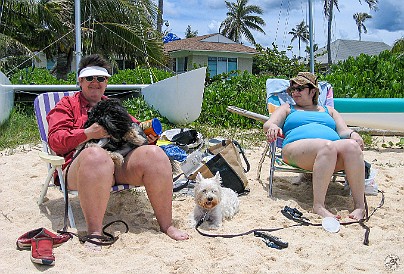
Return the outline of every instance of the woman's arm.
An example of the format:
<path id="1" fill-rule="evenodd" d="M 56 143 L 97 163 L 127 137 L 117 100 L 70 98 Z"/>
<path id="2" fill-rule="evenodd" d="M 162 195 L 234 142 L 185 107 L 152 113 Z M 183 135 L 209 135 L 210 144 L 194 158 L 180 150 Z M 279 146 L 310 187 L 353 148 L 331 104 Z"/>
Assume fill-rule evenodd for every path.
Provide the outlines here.
<path id="1" fill-rule="evenodd" d="M 272 114 L 271 113 L 270 119 L 265 122 L 263 126 L 264 133 L 266 133 L 267 138 L 268 142 L 272 142 L 276 140 L 277 137 L 283 135 L 282 127 L 287 116 L 290 112 L 290 105 L 286 103 L 277 108 Z"/>
<path id="2" fill-rule="evenodd" d="M 336 123 L 336 130 L 341 139 L 352 139 L 358 142 L 362 149 L 363 151 L 364 145 L 364 144 L 363 140 L 359 134 L 355 131 L 349 128 L 346 124 L 341 115 L 338 111 L 331 107 L 327 107 L 331 115 Z"/>

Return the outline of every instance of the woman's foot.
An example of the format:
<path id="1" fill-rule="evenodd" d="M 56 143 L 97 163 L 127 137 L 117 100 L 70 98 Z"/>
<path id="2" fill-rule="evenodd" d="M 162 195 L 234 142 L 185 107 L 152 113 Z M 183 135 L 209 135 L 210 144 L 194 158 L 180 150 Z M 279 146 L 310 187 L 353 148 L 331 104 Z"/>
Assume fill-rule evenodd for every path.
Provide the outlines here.
<path id="1" fill-rule="evenodd" d="M 342 218 L 341 217 L 340 215 L 335 215 L 330 212 L 323 206 L 313 206 L 313 212 L 319 215 L 324 218 L 325 217 L 332 217 L 338 219 L 338 220 Z"/>
<path id="2" fill-rule="evenodd" d="M 90 241 L 85 241 L 83 245 L 88 250 L 86 251 L 95 252 L 101 252 L 102 248 L 101 245 L 98 245 L 94 243 L 88 242 Z M 102 241 L 96 238 L 92 238 L 91 240 L 97 242 L 99 242 Z M 98 233 L 93 233 L 88 236 L 95 235 L 99 236 L 102 234 Z"/>
<path id="3" fill-rule="evenodd" d="M 365 214 L 365 209 L 359 208 L 357 208 L 348 215 L 350 219 L 360 220 L 364 218 Z"/>
<path id="4" fill-rule="evenodd" d="M 189 235 L 186 233 L 180 230 L 173 226 L 169 226 L 171 227 L 168 227 L 167 231 L 162 231 L 164 232 L 171 238 L 175 240 L 185 240 L 189 239 Z"/>

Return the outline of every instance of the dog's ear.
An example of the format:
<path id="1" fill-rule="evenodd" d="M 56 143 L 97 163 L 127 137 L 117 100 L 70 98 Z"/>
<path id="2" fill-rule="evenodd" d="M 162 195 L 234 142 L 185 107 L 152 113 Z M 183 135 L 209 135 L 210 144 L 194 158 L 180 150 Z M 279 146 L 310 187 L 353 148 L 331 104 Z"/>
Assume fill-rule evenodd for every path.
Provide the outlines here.
<path id="1" fill-rule="evenodd" d="M 221 184 L 222 180 L 221 176 L 219 172 L 220 171 L 217 171 L 214 177 L 214 180 L 220 184 Z"/>
<path id="2" fill-rule="evenodd" d="M 196 178 L 196 182 L 201 182 L 204 178 L 200 172 L 198 172 Z"/>

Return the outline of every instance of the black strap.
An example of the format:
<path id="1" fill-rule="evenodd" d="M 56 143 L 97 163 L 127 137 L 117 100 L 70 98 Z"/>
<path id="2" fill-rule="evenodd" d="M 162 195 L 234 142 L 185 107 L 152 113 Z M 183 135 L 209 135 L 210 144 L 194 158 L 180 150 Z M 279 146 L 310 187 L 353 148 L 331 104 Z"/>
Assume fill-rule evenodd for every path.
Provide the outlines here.
<path id="1" fill-rule="evenodd" d="M 248 231 L 236 234 L 208 234 L 203 232 L 199 230 L 199 226 L 204 222 L 207 216 L 208 212 L 206 212 L 203 217 L 199 220 L 195 227 L 196 231 L 203 236 L 209 237 L 213 237 L 232 238 L 247 235 L 256 232 L 270 232 L 277 231 L 283 229 L 288 227 L 272 228 L 269 229 L 265 228 L 253 229 Z M 297 224 L 289 226 L 289 227 L 300 226 Z"/>
<path id="2" fill-rule="evenodd" d="M 379 204 L 373 211 L 369 216 L 368 211 L 368 206 L 366 198 L 366 196 L 364 196 L 365 208 L 365 214 L 364 218 L 359 220 L 347 222 L 341 222 L 340 225 L 345 225 L 358 224 L 365 229 L 365 232 L 363 244 L 365 245 L 369 245 L 369 240 L 370 228 L 365 224 L 376 211 L 378 209 L 382 207 L 384 203 L 385 198 L 384 195 L 384 191 L 379 190 L 377 191 L 383 195 Z M 303 217 L 301 212 L 299 211 L 295 208 L 292 209 L 286 206 L 285 207 L 285 208 L 281 211 L 283 215 L 289 219 L 306 226 L 310 225 L 311 226 L 319 226 L 323 225 L 321 224 L 310 223 L 308 219 Z"/>
<path id="3" fill-rule="evenodd" d="M 298 223 L 298 224 L 277 228 L 268 228 L 270 229 L 262 228 L 254 229 L 244 232 L 236 234 L 210 234 L 202 232 L 199 228 L 205 220 L 207 216 L 208 212 L 206 212 L 202 218 L 198 222 L 195 227 L 196 230 L 200 235 L 208 237 L 213 237 L 232 238 L 246 235 L 257 232 L 270 232 L 277 231 L 282 229 L 287 228 L 298 226 L 322 226 L 322 224 L 316 223 L 310 223 L 309 219 L 305 218 L 301 212 L 295 208 L 291 208 L 286 205 L 281 211 L 282 214 L 289 219 L 294 221 Z M 369 216 L 368 213 L 368 207 L 365 195 L 365 208 L 366 216 L 362 219 L 357 221 L 345 222 L 339 224 L 343 225 L 360 224 L 365 230 L 363 245 L 369 245 L 369 240 L 370 228 L 364 223 L 374 214 L 377 209 L 382 207 L 384 203 L 384 192 L 380 190 L 378 192 L 382 193 L 382 198 L 380 203 L 373 211 Z"/>
<path id="4" fill-rule="evenodd" d="M 129 230 L 128 224 L 122 220 L 118 220 L 110 222 L 103 227 L 102 231 L 104 235 L 91 235 L 81 236 L 76 233 L 70 232 L 63 229 L 56 232 L 63 234 L 68 234 L 72 236 L 76 236 L 79 240 L 79 241 L 83 243 L 85 242 L 89 242 L 96 245 L 105 246 L 111 245 L 116 242 L 119 238 L 118 236 L 116 237 L 112 235 L 112 234 L 105 231 L 109 226 L 116 223 L 120 223 L 124 224 L 125 228 L 125 232 L 123 233 L 127 233 Z"/>
<path id="5" fill-rule="evenodd" d="M 235 146 L 239 149 L 240 153 L 241 154 L 246 165 L 246 169 L 244 169 L 244 172 L 247 173 L 250 169 L 250 164 L 246 157 L 243 149 L 239 143 L 235 140 L 232 141 Z"/>

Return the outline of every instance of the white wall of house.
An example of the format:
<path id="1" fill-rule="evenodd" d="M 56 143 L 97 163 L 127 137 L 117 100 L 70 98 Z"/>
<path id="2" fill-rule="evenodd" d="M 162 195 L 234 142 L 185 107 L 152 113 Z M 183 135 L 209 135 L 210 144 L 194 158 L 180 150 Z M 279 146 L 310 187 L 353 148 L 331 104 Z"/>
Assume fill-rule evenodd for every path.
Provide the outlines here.
<path id="1" fill-rule="evenodd" d="M 237 69 L 243 72 L 243 71 L 252 72 L 252 56 L 245 57 L 246 55 L 241 53 L 227 52 L 194 52 L 185 51 L 181 52 L 171 53 L 171 58 L 176 58 L 176 72 L 183 72 L 182 68 L 185 56 L 187 59 L 187 70 L 192 70 L 195 64 L 198 68 L 200 66 L 208 66 L 209 62 L 209 57 L 226 58 L 224 59 L 231 58 L 237 58 Z"/>

